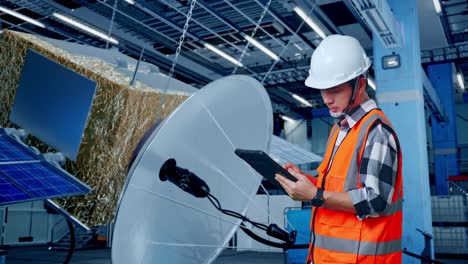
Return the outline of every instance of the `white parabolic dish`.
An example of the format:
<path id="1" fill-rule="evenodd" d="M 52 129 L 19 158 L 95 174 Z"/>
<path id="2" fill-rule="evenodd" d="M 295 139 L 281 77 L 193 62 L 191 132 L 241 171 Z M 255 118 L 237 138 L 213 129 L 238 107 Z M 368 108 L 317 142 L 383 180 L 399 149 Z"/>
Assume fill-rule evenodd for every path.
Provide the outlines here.
<path id="1" fill-rule="evenodd" d="M 262 85 L 250 76 L 232 75 L 212 82 L 195 93 L 174 111 L 148 138 L 141 149 L 130 170 L 120 198 L 116 216 L 112 242 L 112 264 L 145 263 L 211 263 L 222 250 L 236 230 L 240 220 L 222 214 L 205 198 L 197 198 L 183 191 L 171 182 L 159 180 L 159 172 L 163 163 L 170 158 L 177 160 L 177 166 L 190 170 L 207 183 L 213 195 L 218 198 L 223 208 L 244 214 L 256 193 L 262 178 L 233 152 L 237 148 L 262 150 L 268 153 L 272 132 L 272 110 L 269 97 Z"/>

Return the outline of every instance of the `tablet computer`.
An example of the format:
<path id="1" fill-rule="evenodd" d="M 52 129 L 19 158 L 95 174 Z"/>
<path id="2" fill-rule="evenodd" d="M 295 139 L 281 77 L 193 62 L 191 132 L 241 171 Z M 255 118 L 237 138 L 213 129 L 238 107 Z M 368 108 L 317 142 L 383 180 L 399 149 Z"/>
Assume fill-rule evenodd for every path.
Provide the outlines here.
<path id="1" fill-rule="evenodd" d="M 260 150 L 256 150 L 236 149 L 235 151 L 236 155 L 243 159 L 245 161 L 254 169 L 271 183 L 281 188 L 282 189 L 281 185 L 275 180 L 275 174 L 280 174 L 292 181 L 296 182 L 298 180 L 293 176 L 279 164 L 276 162 L 269 156 L 264 152 Z"/>

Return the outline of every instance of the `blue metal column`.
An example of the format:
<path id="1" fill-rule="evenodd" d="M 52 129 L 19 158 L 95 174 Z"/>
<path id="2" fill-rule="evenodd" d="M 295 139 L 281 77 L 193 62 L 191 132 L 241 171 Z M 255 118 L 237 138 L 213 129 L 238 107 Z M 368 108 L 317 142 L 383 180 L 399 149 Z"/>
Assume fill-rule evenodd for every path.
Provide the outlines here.
<path id="1" fill-rule="evenodd" d="M 440 99 L 441 103 L 444 107 L 445 113 L 447 118 L 446 122 L 438 122 L 434 116 L 431 116 L 432 143 L 433 147 L 435 177 L 436 191 L 437 195 L 444 195 L 448 194 L 448 186 L 447 177 L 453 175 L 459 175 L 459 165 L 457 161 L 457 140 L 456 119 L 454 95 L 454 91 L 452 83 L 452 76 L 453 72 L 450 64 L 438 64 L 428 66 L 428 76 L 432 84 Z"/>
<path id="2" fill-rule="evenodd" d="M 403 248 L 419 255 L 424 250 L 425 244 L 424 237 L 416 230 L 419 229 L 432 235 L 432 224 L 426 139 L 426 124 L 424 106 L 419 39 L 417 0 L 387 0 L 396 18 L 401 24 L 402 45 L 400 48 L 386 49 L 377 37 L 373 36 L 374 66 L 377 86 L 376 95 L 380 107 L 392 122 L 399 137 L 403 156 L 403 171 L 404 197 L 403 210 L 404 214 L 403 225 Z M 383 70 L 382 65 L 382 56 L 391 55 L 393 51 L 401 56 L 401 67 L 394 69 Z M 403 263 L 420 263 L 422 261 L 404 254 Z"/>

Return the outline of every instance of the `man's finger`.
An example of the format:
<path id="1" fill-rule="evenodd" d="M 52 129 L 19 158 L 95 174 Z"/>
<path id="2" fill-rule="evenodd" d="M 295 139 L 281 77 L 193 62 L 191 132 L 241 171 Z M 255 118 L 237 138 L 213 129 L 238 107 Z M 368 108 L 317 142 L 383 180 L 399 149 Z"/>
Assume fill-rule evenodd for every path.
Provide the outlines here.
<path id="1" fill-rule="evenodd" d="M 275 178 L 279 183 L 288 184 L 288 182 L 292 182 L 286 178 L 282 175 L 281 174 L 277 174 L 276 173 Z"/>
<path id="2" fill-rule="evenodd" d="M 289 169 L 288 172 L 297 179 L 299 180 L 304 178 L 307 176 L 305 176 L 299 172 L 296 171 L 292 169 Z"/>
<path id="3" fill-rule="evenodd" d="M 288 163 L 284 165 L 283 168 L 287 170 L 292 169 L 298 171 L 299 171 L 299 168 L 292 163 Z"/>
<path id="4" fill-rule="evenodd" d="M 276 174 L 275 178 L 287 193 L 290 195 L 290 189 L 291 191 L 290 184 L 292 184 L 294 183 L 283 176 L 279 174 Z"/>

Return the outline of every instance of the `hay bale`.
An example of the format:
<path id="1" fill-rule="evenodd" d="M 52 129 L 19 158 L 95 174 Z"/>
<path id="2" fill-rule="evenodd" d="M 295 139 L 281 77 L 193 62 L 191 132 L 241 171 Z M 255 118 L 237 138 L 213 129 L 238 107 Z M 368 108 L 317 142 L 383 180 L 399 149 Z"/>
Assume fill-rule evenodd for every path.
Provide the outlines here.
<path id="1" fill-rule="evenodd" d="M 90 195 L 62 199 L 58 201 L 63 207 L 83 222 L 91 226 L 112 222 L 119 197 L 135 147 L 144 134 L 151 126 L 157 118 L 164 118 L 186 99 L 188 95 L 175 93 L 162 93 L 137 81 L 133 87 L 127 86 L 131 78 L 116 71 L 113 66 L 95 58 L 74 55 L 47 42 L 42 39 L 32 35 L 5 30 L 0 41 L 0 118 L 0 125 L 4 127 L 12 126 L 8 119 L 17 87 L 20 79 L 27 49 L 30 48 L 88 78 L 97 82 L 97 89 L 76 162 L 68 160 L 65 169 L 94 189 Z M 33 141 L 41 149 L 48 148 L 42 143 Z M 164 107 L 158 112 L 161 100 L 164 100 Z M 160 113 L 160 117 L 155 116 Z"/>

